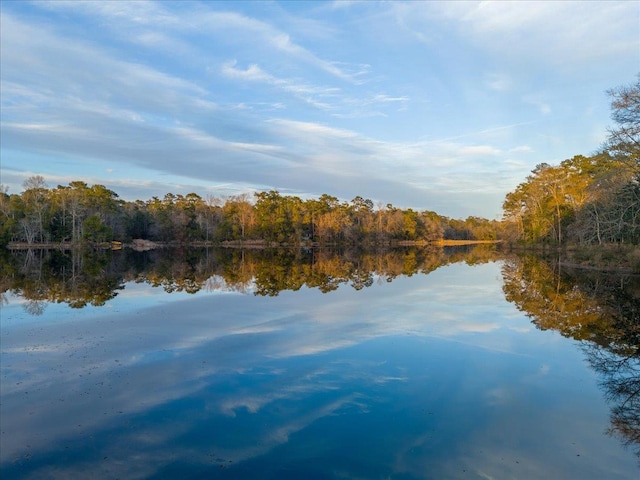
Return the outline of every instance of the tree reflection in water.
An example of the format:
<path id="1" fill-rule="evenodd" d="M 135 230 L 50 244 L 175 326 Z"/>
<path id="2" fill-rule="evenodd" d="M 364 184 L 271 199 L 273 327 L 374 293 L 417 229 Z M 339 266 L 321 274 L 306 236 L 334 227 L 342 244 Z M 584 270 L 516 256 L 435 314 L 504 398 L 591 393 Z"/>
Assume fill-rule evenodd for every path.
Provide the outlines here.
<path id="1" fill-rule="evenodd" d="M 178 292 L 195 293 L 199 291 L 228 290 L 273 297 L 285 290 L 297 290 L 304 286 L 328 293 L 343 285 L 349 285 L 357 290 L 371 286 L 376 280 L 390 282 L 397 277 L 430 272 L 445 264 L 463 261 L 472 264 L 497 260 L 495 244 L 480 247 L 432 248 L 404 248 L 382 251 L 311 249 L 275 249 L 253 250 L 231 249 L 204 249 L 158 250 L 142 252 L 128 251 L 68 251 L 50 250 L 7 252 L 0 259 L 3 273 L 0 277 L 0 293 L 11 292 L 27 300 L 26 308 L 30 313 L 41 314 L 47 302 L 64 303 L 75 309 L 89 305 L 100 306 L 115 297 L 127 282 L 146 283 L 154 287 L 160 287 L 168 293 Z"/>
<path id="2" fill-rule="evenodd" d="M 274 296 L 285 290 L 297 290 L 305 286 L 329 293 L 345 284 L 357 290 L 369 287 L 375 282 L 391 282 L 398 277 L 430 272 L 444 265 L 463 261 L 470 265 L 502 259 L 505 298 L 531 318 L 534 324 L 542 330 L 552 329 L 567 337 L 580 341 L 589 363 L 601 376 L 601 386 L 611 406 L 611 434 L 618 436 L 640 456 L 640 278 L 580 271 L 563 267 L 559 261 L 544 260 L 536 256 L 504 256 L 491 245 L 473 247 L 441 248 L 404 248 L 380 251 L 313 249 L 280 249 L 258 250 L 226 249 L 131 251 L 36 251 L 6 252 L 0 256 L 0 294 L 5 304 L 7 292 L 24 297 L 24 310 L 33 315 L 41 315 L 49 302 L 65 303 L 74 308 L 103 305 L 124 289 L 127 282 L 146 283 L 170 293 L 223 290 Z"/>
<path id="3" fill-rule="evenodd" d="M 533 323 L 542 330 L 553 329 L 565 336 L 581 341 L 583 350 L 590 365 L 601 377 L 600 384 L 611 407 L 611 425 L 609 433 L 617 436 L 640 457 L 640 280 L 639 276 L 605 274 L 590 271 L 586 272 L 564 267 L 560 261 L 545 261 L 533 255 L 506 259 L 503 266 L 504 290 L 506 298 L 532 319 Z"/>

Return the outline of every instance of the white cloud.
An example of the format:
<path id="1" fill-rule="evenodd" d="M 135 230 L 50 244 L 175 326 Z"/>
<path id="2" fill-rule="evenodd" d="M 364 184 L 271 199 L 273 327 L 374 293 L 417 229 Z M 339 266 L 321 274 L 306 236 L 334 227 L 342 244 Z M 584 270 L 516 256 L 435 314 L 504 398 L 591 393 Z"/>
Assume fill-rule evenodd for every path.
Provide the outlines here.
<path id="1" fill-rule="evenodd" d="M 168 8 L 161 2 L 88 2 L 55 2 L 44 7 L 54 9 L 63 8 L 67 10 L 100 17 L 108 21 L 108 26 L 125 38 L 143 45 L 153 47 L 170 45 L 180 40 L 176 36 L 196 33 L 218 38 L 223 37 L 226 42 L 235 43 L 249 43 L 281 53 L 319 69 L 344 81 L 355 83 L 359 83 L 361 77 L 367 73 L 366 65 L 346 65 L 320 58 L 311 51 L 295 42 L 290 35 L 265 21 L 232 11 L 220 11 L 204 7 L 198 7 L 194 9 Z M 139 30 L 131 34 L 128 26 L 151 28 L 152 31 Z M 162 27 L 165 32 L 172 32 L 175 37 L 168 37 L 166 33 L 157 33 L 157 27 Z M 192 48 L 192 55 L 197 54 Z"/>
<path id="2" fill-rule="evenodd" d="M 541 115 L 547 115 L 551 113 L 551 108 L 549 104 L 544 100 L 540 94 L 528 94 L 523 97 L 523 101 L 528 104 L 535 106 L 538 110 Z"/>
<path id="3" fill-rule="evenodd" d="M 622 54 L 637 55 L 637 40 L 639 12 L 635 2 L 596 1 L 592 2 L 554 2 L 522 1 L 518 2 L 482 1 L 478 2 L 435 2 L 428 5 L 429 14 L 443 17 L 458 27 L 460 33 L 496 53 L 513 59 L 520 58 L 524 61 L 564 68 L 570 65 L 583 64 L 609 57 L 618 57 Z M 417 8 L 410 13 L 418 14 Z"/>
<path id="4" fill-rule="evenodd" d="M 480 156 L 487 157 L 491 157 L 499 155 L 502 153 L 500 150 L 494 147 L 486 145 L 475 145 L 471 146 L 466 146 L 458 147 L 458 156 L 471 157 Z"/>
<path id="5" fill-rule="evenodd" d="M 330 110 L 338 107 L 327 102 L 330 101 L 335 103 L 337 97 L 343 97 L 340 89 L 336 87 L 322 87 L 305 84 L 292 80 L 280 79 L 264 71 L 261 67 L 256 64 L 252 64 L 244 70 L 235 67 L 237 62 L 235 61 L 224 63 L 220 72 L 227 77 L 243 81 L 256 82 L 262 82 L 292 94 L 297 98 L 313 106 L 322 110 Z"/>
<path id="6" fill-rule="evenodd" d="M 525 145 L 521 145 L 521 146 L 514 147 L 508 150 L 509 153 L 529 153 L 533 151 L 533 149 L 529 146 Z"/>
<path id="7" fill-rule="evenodd" d="M 232 78 L 249 81 L 265 81 L 271 83 L 277 83 L 277 80 L 272 76 L 263 71 L 258 65 L 254 64 L 250 65 L 245 71 L 234 67 L 238 62 L 236 60 L 223 64 L 222 69 L 222 73 L 227 76 Z"/>
<path id="8" fill-rule="evenodd" d="M 492 73 L 486 75 L 485 81 L 488 87 L 493 90 L 500 91 L 506 91 L 512 89 L 512 80 L 509 75 L 505 74 L 497 73 Z"/>
<path id="9" fill-rule="evenodd" d="M 591 102 L 579 111 L 592 111 L 588 118 L 598 119 L 606 99 L 594 105 L 594 87 L 572 83 L 572 77 L 557 76 L 556 62 L 562 60 L 567 68 L 583 65 L 579 57 L 566 59 L 578 47 L 581 27 L 570 24 L 567 33 L 554 28 L 578 7 L 570 5 L 449 2 L 371 4 L 358 2 L 339 12 L 327 5 L 299 10 L 276 4 L 255 10 L 229 4 L 190 4 L 190 9 L 163 2 L 43 2 L 16 9 L 12 3 L 2 5 L 2 132 L 3 164 L 3 172 L 35 172 L 63 180 L 79 173 L 96 180 L 106 168 L 114 169 L 108 181 L 125 187 L 124 196 L 133 191 L 127 169 L 138 174 L 141 194 L 191 186 L 207 191 L 207 183 L 251 190 L 273 188 L 307 197 L 327 193 L 348 199 L 358 195 L 413 208 L 435 210 L 450 216 L 495 216 L 508 186 L 517 184 L 536 162 L 567 159 L 566 153 L 604 135 L 604 123 L 583 125 L 587 135 L 567 134 L 568 129 L 582 129 L 584 120 L 565 122 L 576 114 L 575 101 Z M 602 71 L 607 71 L 638 28 L 625 19 L 618 33 L 609 23 L 592 36 L 617 46 L 611 52 L 601 47 Z M 604 20 L 630 16 L 630 7 L 623 3 L 596 4 Z M 554 26 L 549 39 L 535 32 L 546 23 Z M 588 4 L 575 18 L 595 15 L 596 8 Z M 417 44 L 410 31 L 422 34 L 428 42 Z M 60 164 L 72 166 L 60 176 Z M 548 46 L 557 41 L 559 53 Z"/>
<path id="10" fill-rule="evenodd" d="M 259 82 L 267 84 L 289 94 L 302 101 L 318 109 L 331 112 L 335 116 L 360 116 L 385 115 L 377 110 L 378 107 L 387 108 L 392 105 L 397 105 L 399 109 L 405 108 L 409 99 L 405 96 L 396 97 L 382 93 L 355 97 L 347 95 L 340 87 L 319 86 L 301 82 L 299 80 L 279 78 L 267 72 L 257 64 L 251 64 L 246 69 L 236 68 L 237 60 L 223 63 L 221 70 L 222 74 L 232 79 L 248 82 Z"/>

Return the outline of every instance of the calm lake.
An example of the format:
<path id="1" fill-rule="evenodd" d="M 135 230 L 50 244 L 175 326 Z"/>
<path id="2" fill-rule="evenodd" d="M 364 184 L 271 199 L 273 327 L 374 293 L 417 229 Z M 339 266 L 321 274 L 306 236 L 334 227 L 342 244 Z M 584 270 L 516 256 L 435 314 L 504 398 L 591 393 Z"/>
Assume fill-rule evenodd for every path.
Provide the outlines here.
<path id="1" fill-rule="evenodd" d="M 314 251 L 253 251 L 227 250 L 119 252 L 17 252 L 2 258 L 0 477 L 7 478 L 420 479 L 639 479 L 640 419 L 640 281 L 636 278 L 567 270 L 552 260 L 501 253 L 486 247 L 473 249 L 403 249 L 377 253 Z"/>

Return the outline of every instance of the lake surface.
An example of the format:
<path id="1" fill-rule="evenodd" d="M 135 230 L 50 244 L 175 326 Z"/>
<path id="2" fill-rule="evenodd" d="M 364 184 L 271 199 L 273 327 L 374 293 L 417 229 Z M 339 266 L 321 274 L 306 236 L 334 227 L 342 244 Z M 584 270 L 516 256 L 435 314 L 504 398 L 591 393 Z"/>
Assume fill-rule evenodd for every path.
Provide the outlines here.
<path id="1" fill-rule="evenodd" d="M 175 254 L 115 252 L 82 259 L 60 253 L 21 254 L 4 262 L 1 337 L 1 425 L 0 474 L 4 478 L 422 479 L 635 479 L 639 478 L 640 400 L 632 389 L 640 384 L 638 361 L 638 279 L 562 273 L 556 265 L 530 257 L 503 256 L 491 250 L 422 251 L 409 249 L 385 255 L 296 253 L 279 255 L 237 251 Z"/>

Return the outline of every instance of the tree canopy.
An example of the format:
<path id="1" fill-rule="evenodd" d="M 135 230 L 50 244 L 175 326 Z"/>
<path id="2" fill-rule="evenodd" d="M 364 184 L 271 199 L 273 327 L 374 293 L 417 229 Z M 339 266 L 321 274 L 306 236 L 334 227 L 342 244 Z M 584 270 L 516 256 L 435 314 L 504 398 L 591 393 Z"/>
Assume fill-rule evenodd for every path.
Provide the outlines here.
<path id="1" fill-rule="evenodd" d="M 102 185 L 90 186 L 81 181 L 72 181 L 67 185 L 49 189 L 41 176 L 28 178 L 23 193 L 10 195 L 4 189 L 0 194 L 0 245 L 16 242 L 30 245 L 55 243 L 94 244 L 116 240 L 124 242 L 139 238 L 152 241 L 182 244 L 240 242 L 295 245 L 385 245 L 406 242 L 435 242 L 443 239 L 494 240 L 500 236 L 500 222 L 474 217 L 464 220 L 450 219 L 434 212 L 395 208 L 392 204 L 374 206 L 373 200 L 357 196 L 350 203 L 324 193 L 317 199 L 304 200 L 296 196 L 285 196 L 274 190 L 234 196 L 226 198 L 203 198 L 194 192 L 186 195 L 168 193 L 162 198 L 154 197 L 148 200 L 124 201 L 116 193 Z"/>
<path id="2" fill-rule="evenodd" d="M 623 243 L 640 244 L 640 75 L 639 80 L 634 84 L 610 90 L 612 117 L 615 124 L 609 131 L 609 138 L 600 152 L 588 157 L 578 155 L 555 166 L 545 163 L 539 164 L 515 190 L 507 194 L 503 205 L 504 215 L 511 240 L 532 243 L 546 243 L 563 244 L 569 242 L 584 244 Z"/>

